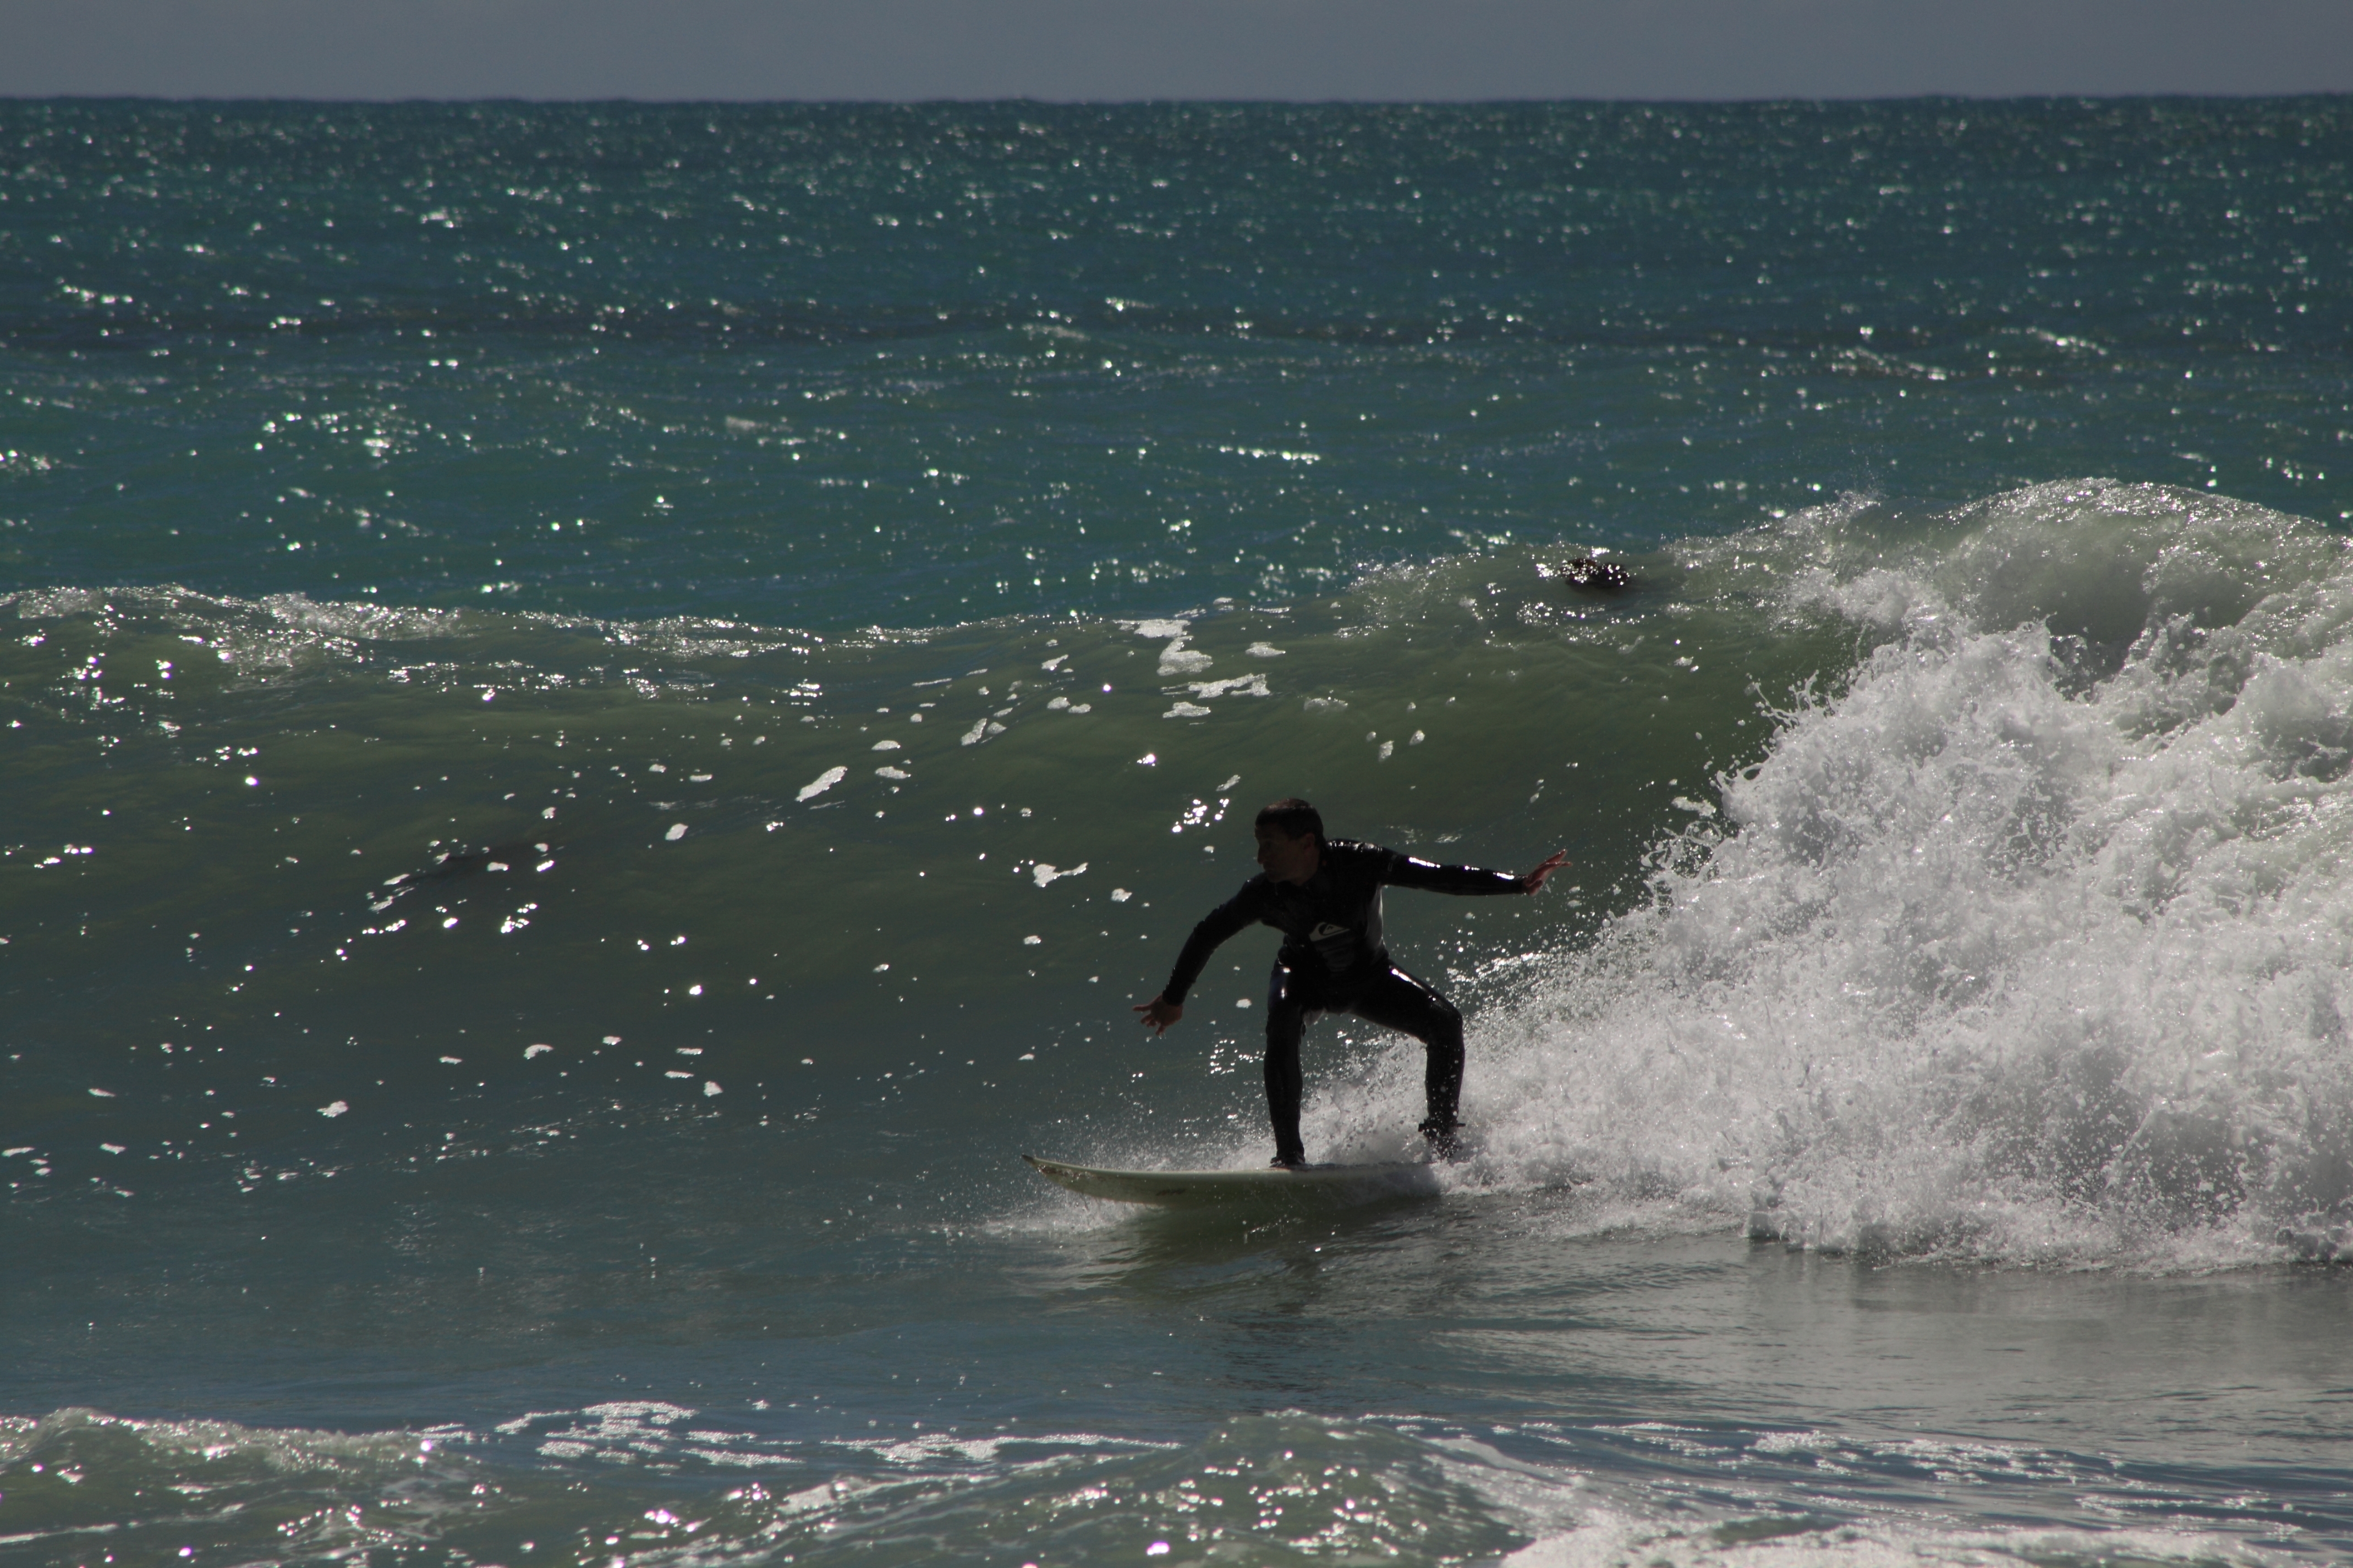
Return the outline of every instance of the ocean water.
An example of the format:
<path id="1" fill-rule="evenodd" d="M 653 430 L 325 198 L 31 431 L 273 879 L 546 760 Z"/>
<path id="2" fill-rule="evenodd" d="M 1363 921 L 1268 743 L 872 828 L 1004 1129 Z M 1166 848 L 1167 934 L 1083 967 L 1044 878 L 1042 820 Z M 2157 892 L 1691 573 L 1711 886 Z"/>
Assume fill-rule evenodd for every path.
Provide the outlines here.
<path id="1" fill-rule="evenodd" d="M 2338 100 L 1445 108 L 0 105 L 0 1564 L 2240 1563 L 2353 1559 L 2353 631 L 2352 108 Z M 1390 900 L 1394 946 L 1470 1016 L 1469 1155 L 1428 1199 L 1336 1212 L 1175 1216 L 1093 1206 L 1043 1184 L 1017 1156 L 1242 1166 L 1268 1154 L 1253 1044 L 1269 932 L 1229 943 L 1164 1039 L 1134 1026 L 1191 922 L 1250 872 L 1250 815 L 1283 794 L 1316 800 L 1335 830 L 1478 865 L 1576 864 L 1537 900 Z M 1319 1159 L 1411 1155 L 1419 1050 L 1366 1026 L 1311 1037 L 1307 1142 Z M 1561 569 L 1604 551 L 1633 583 L 1596 593 Z"/>

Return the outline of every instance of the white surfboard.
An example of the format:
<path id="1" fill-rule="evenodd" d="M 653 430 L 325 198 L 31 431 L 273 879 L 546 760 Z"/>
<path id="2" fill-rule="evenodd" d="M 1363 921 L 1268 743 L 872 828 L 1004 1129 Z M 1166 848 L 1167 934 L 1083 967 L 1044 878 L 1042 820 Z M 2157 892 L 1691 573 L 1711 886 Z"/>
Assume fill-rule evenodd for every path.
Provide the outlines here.
<path id="1" fill-rule="evenodd" d="M 1327 1164 L 1202 1171 L 1105 1169 L 1023 1154 L 1024 1161 L 1048 1179 L 1074 1193 L 1091 1198 L 1164 1207 L 1345 1205 L 1386 1199 L 1435 1194 L 1440 1187 L 1431 1167 L 1424 1163 Z"/>

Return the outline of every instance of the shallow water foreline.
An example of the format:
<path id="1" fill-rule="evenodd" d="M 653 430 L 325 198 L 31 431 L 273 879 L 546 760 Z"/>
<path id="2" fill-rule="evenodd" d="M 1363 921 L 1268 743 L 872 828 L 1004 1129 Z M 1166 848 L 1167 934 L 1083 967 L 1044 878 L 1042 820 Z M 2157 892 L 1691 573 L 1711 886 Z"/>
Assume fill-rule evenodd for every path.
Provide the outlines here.
<path id="1" fill-rule="evenodd" d="M 1715 1237 L 1599 1237 L 1543 1250 L 1482 1248 L 1439 1303 L 1398 1262 L 1461 1251 L 1459 1226 L 1388 1230 L 1230 1243 L 1053 1244 L 1034 1249 L 1009 1295 L 1050 1319 L 1068 1352 L 1062 1371 L 1005 1364 L 982 1312 L 994 1291 L 969 1274 L 901 1325 L 874 1324 L 816 1388 L 777 1353 L 706 1358 L 685 1386 L 584 1391 L 496 1423 L 420 1425 L 365 1436 L 64 1412 L 6 1424 L 16 1516 L 52 1542 L 142 1486 L 156 1498 L 110 1547 L 315 1556 L 363 1547 L 506 1561 L 524 1550 L 566 1562 L 679 1551 L 757 1557 L 1095 1561 L 1166 1543 L 1185 1559 L 1313 1560 L 1343 1549 L 1434 1561 L 1646 1549 L 1677 1563 L 1784 1534 L 1834 1559 L 1892 1549 L 2035 1557 L 2039 1550 L 2144 1550 L 2159 1560 L 2260 1560 L 2260 1547 L 2326 1558 L 2342 1547 L 2345 1518 L 2327 1420 L 2283 1426 L 2268 1391 L 2167 1384 L 2167 1372 L 2218 1364 L 2272 1378 L 2301 1364 L 2342 1310 L 2316 1280 L 2187 1280 L 1878 1268 Z M 1921 1321 L 1944 1338 L 1938 1375 L 1922 1381 Z M 456 1387 L 417 1381 L 412 1393 L 447 1409 Z M 496 1374 L 473 1373 L 471 1398 L 497 1404 Z M 2001 1499 L 2000 1521 L 1972 1520 L 1989 1488 Z M 2228 1490 L 2262 1475 L 2264 1498 Z"/>

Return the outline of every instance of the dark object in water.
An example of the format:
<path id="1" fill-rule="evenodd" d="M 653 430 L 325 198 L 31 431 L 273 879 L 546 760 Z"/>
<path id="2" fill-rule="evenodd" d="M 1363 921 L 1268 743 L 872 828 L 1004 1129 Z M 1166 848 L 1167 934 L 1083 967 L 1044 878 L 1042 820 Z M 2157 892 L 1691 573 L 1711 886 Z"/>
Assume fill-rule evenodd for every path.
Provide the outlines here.
<path id="1" fill-rule="evenodd" d="M 552 852 L 549 843 L 516 841 L 477 849 L 463 847 L 443 851 L 429 867 L 387 879 L 386 887 L 434 880 L 445 880 L 476 872 L 512 870 L 516 864 L 528 865 Z"/>
<path id="2" fill-rule="evenodd" d="M 1632 581 L 1630 574 L 1622 566 L 1614 563 L 1604 563 L 1589 557 L 1579 557 L 1559 567 L 1539 566 L 1539 576 L 1564 578 L 1571 586 L 1605 591 L 1614 591 L 1630 586 Z"/>

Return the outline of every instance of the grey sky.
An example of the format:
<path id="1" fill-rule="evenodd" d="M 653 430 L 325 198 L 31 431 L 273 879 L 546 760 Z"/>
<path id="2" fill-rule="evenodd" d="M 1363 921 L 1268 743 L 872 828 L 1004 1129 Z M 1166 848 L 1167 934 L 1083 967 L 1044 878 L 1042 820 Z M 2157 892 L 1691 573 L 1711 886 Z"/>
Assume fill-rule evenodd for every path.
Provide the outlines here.
<path id="1" fill-rule="evenodd" d="M 2353 90 L 2353 0 L 0 0 L 0 95 L 393 98 L 889 99 L 1032 97 L 1060 100 L 1878 97 L 1921 94 L 2264 93 Z"/>

